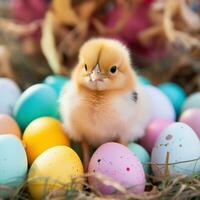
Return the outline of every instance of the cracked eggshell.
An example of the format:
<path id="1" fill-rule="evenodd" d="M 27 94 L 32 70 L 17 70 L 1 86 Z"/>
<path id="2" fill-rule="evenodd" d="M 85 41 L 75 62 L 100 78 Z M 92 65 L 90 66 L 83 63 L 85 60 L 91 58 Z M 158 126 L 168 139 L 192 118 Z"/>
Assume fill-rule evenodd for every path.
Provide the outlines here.
<path id="1" fill-rule="evenodd" d="M 166 166 L 165 164 L 166 162 L 167 152 L 169 152 L 169 163 L 168 167 L 170 175 L 183 174 L 192 174 L 200 171 L 200 141 L 194 131 L 187 125 L 183 123 L 177 122 L 173 123 L 161 132 L 161 134 L 156 143 L 153 149 L 151 157 L 152 169 L 155 175 L 158 176 L 164 175 L 165 170 Z"/>
<path id="2" fill-rule="evenodd" d="M 89 165 L 89 170 L 88 168 L 89 173 L 99 173 L 103 175 L 108 177 L 109 179 L 121 184 L 132 192 L 136 193 L 140 193 L 144 192 L 145 184 L 145 176 L 142 164 L 138 159 L 128 148 L 123 145 L 113 142 L 109 142 L 111 143 L 106 143 L 102 145 L 96 150 L 91 159 Z M 89 182 L 92 186 L 96 186 L 102 194 L 110 194 L 117 191 L 113 187 L 99 182 L 94 176 L 89 177 Z"/>

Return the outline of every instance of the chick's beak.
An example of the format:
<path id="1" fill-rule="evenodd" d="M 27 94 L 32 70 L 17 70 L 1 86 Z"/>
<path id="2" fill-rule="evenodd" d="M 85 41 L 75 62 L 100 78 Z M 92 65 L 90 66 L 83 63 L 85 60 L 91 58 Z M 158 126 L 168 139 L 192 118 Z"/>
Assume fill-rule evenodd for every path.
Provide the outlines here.
<path id="1" fill-rule="evenodd" d="M 90 79 L 92 82 L 99 81 L 103 81 L 103 77 L 100 70 L 99 65 L 98 63 L 94 68 L 90 74 Z"/>

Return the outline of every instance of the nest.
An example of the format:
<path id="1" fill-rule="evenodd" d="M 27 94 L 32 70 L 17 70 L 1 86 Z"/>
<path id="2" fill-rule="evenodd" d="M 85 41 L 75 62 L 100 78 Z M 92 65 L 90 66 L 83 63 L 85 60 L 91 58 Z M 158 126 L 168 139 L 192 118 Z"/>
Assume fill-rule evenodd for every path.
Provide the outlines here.
<path id="1" fill-rule="evenodd" d="M 197 91 L 200 91 L 200 67 L 195 65 L 191 65 L 190 63 L 186 63 L 184 64 L 172 67 L 170 71 L 168 79 L 171 81 L 176 83 L 183 87 L 187 94 L 189 94 L 193 93 Z"/>
<path id="2" fill-rule="evenodd" d="M 134 194 L 130 192 L 117 182 L 112 181 L 106 177 L 100 174 L 86 174 L 82 177 L 78 177 L 73 179 L 71 184 L 63 185 L 57 189 L 54 190 L 46 194 L 44 193 L 44 199 L 55 200 L 73 199 L 82 200 L 93 200 L 91 199 L 102 200 L 106 199 L 109 200 L 119 199 L 134 200 L 148 200 L 171 199 L 182 199 L 180 200 L 198 199 L 200 196 L 200 173 L 190 176 L 184 175 L 180 175 L 172 177 L 166 177 L 159 181 L 155 177 L 151 176 L 147 177 L 150 181 L 146 184 L 146 189 L 144 193 L 140 194 Z M 106 185 L 113 186 L 116 190 L 116 192 L 110 195 L 104 195 L 99 192 L 98 189 L 85 183 L 83 190 L 76 190 L 75 188 L 76 184 L 80 184 L 80 182 L 90 176 L 93 176 Z M 0 191 L 9 191 L 11 195 L 11 199 L 17 199 L 15 200 L 21 199 L 26 200 L 31 199 L 31 197 L 27 190 L 27 182 L 23 183 L 20 187 L 14 190 L 6 186 L 0 185 Z M 48 184 L 48 178 L 46 182 Z M 28 181 L 33 181 L 32 179 Z M 154 184 L 151 183 L 154 182 Z"/>

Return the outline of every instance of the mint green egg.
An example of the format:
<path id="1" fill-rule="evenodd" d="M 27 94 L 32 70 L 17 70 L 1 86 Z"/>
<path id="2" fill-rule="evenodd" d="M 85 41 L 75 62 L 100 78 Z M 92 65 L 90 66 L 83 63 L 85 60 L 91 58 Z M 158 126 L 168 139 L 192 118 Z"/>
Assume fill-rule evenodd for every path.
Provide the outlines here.
<path id="1" fill-rule="evenodd" d="M 136 143 L 129 143 L 128 146 L 129 149 L 133 152 L 143 165 L 143 166 L 145 173 L 150 173 L 150 157 L 147 151 L 140 145 Z"/>
<path id="2" fill-rule="evenodd" d="M 26 153 L 22 143 L 16 136 L 10 134 L 6 134 L 4 135 L 0 135 L 0 185 L 4 185 L 4 186 L 9 188 L 12 190 L 16 190 L 24 181 L 25 180 L 28 166 Z M 6 198 L 11 197 L 9 196 L 13 194 L 13 192 L 9 192 L 1 187 L 0 188 L 0 198 Z"/>
<path id="3" fill-rule="evenodd" d="M 179 114 L 181 110 L 181 108 L 186 98 L 186 94 L 182 87 L 181 88 L 178 84 L 171 82 L 168 82 L 158 85 L 158 88 L 168 97 L 171 102 L 173 106 L 176 111 L 177 114 Z"/>
<path id="4" fill-rule="evenodd" d="M 57 75 L 51 75 L 47 77 L 46 77 L 43 82 L 48 85 L 52 87 L 55 91 L 58 96 L 59 96 L 61 91 L 63 87 L 70 79 L 69 77 Z"/>
<path id="5" fill-rule="evenodd" d="M 194 93 L 189 96 L 188 96 L 183 105 L 181 111 L 183 112 L 188 109 L 195 108 L 200 108 L 200 92 L 195 92 L 197 93 Z"/>
<path id="6" fill-rule="evenodd" d="M 58 97 L 55 91 L 49 86 L 45 84 L 37 84 L 30 87 L 22 93 L 21 97 L 19 99 L 16 104 L 14 112 L 14 116 L 17 122 L 23 131 L 26 127 L 27 127 L 30 122 L 40 117 L 47 116 L 58 118 Z"/>

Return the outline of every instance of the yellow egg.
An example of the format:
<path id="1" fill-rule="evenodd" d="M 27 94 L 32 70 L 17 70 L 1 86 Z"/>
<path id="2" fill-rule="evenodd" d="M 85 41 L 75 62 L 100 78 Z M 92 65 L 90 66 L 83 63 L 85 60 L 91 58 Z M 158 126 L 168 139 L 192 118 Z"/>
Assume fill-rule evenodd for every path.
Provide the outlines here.
<path id="1" fill-rule="evenodd" d="M 50 192 L 55 192 L 54 193 L 60 189 L 64 190 L 68 188 L 69 186 L 72 187 L 72 178 L 78 177 L 75 179 L 78 180 L 75 185 L 73 183 L 73 189 L 82 189 L 83 178 L 81 177 L 83 174 L 83 166 L 81 161 L 77 154 L 70 147 L 64 146 L 57 146 L 49 149 L 44 152 L 38 157 L 36 158 L 31 167 L 28 174 L 28 188 L 31 194 L 34 199 L 40 199 L 46 194 Z"/>
<path id="2" fill-rule="evenodd" d="M 25 130 L 23 137 L 23 142 L 25 146 L 28 158 L 28 161 L 30 165 L 35 159 L 37 157 L 43 152 L 49 148 L 55 146 L 61 145 L 65 145 L 69 146 L 69 140 L 65 133 L 61 123 L 57 120 L 53 118 L 49 117 L 41 117 L 31 122 Z"/>
<path id="3" fill-rule="evenodd" d="M 0 114 L 0 135 L 3 134 L 11 134 L 15 135 L 19 138 L 21 138 L 21 133 L 20 129 L 18 125 L 13 118 L 9 116 L 4 114 Z"/>

